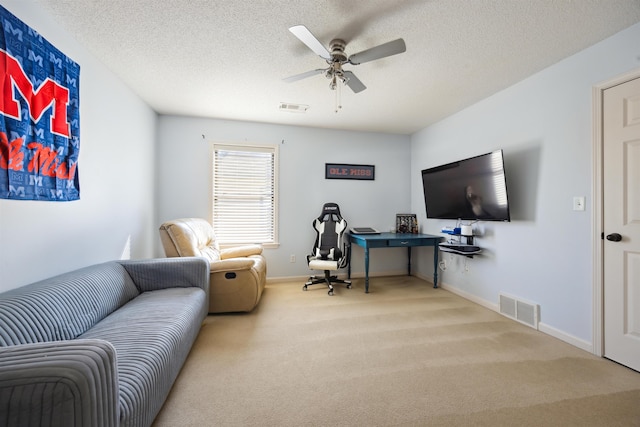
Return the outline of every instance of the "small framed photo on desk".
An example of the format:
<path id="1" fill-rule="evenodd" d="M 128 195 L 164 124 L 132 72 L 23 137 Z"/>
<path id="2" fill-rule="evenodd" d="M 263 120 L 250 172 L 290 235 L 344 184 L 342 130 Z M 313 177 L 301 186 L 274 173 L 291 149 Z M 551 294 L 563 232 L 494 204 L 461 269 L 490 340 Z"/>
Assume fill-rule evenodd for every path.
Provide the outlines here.
<path id="1" fill-rule="evenodd" d="M 396 214 L 396 233 L 405 233 L 418 234 L 418 227 L 417 218 L 416 214 Z"/>

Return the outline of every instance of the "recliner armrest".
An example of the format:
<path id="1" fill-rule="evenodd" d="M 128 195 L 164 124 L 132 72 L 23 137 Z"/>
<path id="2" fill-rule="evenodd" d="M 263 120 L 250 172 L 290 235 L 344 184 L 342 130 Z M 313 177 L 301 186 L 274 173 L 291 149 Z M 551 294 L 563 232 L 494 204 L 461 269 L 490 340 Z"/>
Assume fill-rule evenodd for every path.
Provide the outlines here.
<path id="1" fill-rule="evenodd" d="M 258 255 L 262 254 L 263 249 L 261 245 L 244 245 L 242 246 L 233 247 L 225 248 L 220 250 L 220 259 L 223 260 L 231 258 L 246 257 L 253 255 Z"/>
<path id="2" fill-rule="evenodd" d="M 248 270 L 252 268 L 255 264 L 255 260 L 251 258 L 233 258 L 219 261 L 215 261 L 210 263 L 210 269 L 211 273 L 219 272 L 232 271 Z"/>

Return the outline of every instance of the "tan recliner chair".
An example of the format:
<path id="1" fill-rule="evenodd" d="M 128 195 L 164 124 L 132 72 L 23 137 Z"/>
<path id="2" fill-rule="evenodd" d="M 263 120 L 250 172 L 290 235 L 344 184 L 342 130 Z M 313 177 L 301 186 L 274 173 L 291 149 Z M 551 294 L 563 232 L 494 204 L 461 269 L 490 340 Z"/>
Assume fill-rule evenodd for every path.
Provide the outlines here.
<path id="1" fill-rule="evenodd" d="M 167 257 L 181 257 L 198 256 L 207 258 L 210 262 L 211 269 L 210 278 L 209 313 L 246 312 L 253 310 L 260 300 L 266 281 L 266 262 L 262 254 L 262 247 L 258 245 L 247 245 L 224 249 L 220 249 L 212 226 L 208 221 L 198 218 L 184 218 L 165 222 L 159 229 L 161 241 Z"/>

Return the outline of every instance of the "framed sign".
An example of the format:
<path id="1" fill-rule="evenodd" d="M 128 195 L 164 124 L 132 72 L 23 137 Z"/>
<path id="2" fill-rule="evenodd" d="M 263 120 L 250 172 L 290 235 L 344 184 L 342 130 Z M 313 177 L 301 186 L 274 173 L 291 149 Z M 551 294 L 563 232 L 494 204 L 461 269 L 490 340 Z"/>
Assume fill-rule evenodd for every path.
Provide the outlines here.
<path id="1" fill-rule="evenodd" d="M 325 163 L 325 179 L 345 179 L 368 180 L 375 180 L 375 165 L 369 165 L 341 164 L 335 163 Z"/>

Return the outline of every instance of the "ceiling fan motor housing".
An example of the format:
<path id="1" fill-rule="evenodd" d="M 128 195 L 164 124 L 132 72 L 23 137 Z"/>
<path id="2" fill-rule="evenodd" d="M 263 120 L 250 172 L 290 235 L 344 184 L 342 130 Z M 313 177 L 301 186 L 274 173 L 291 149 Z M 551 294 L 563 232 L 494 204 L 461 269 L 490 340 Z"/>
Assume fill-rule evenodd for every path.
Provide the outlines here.
<path id="1" fill-rule="evenodd" d="M 345 40 L 339 39 L 335 39 L 330 42 L 331 54 L 331 61 L 334 62 L 345 63 L 348 59 L 344 51 L 346 44 Z"/>

